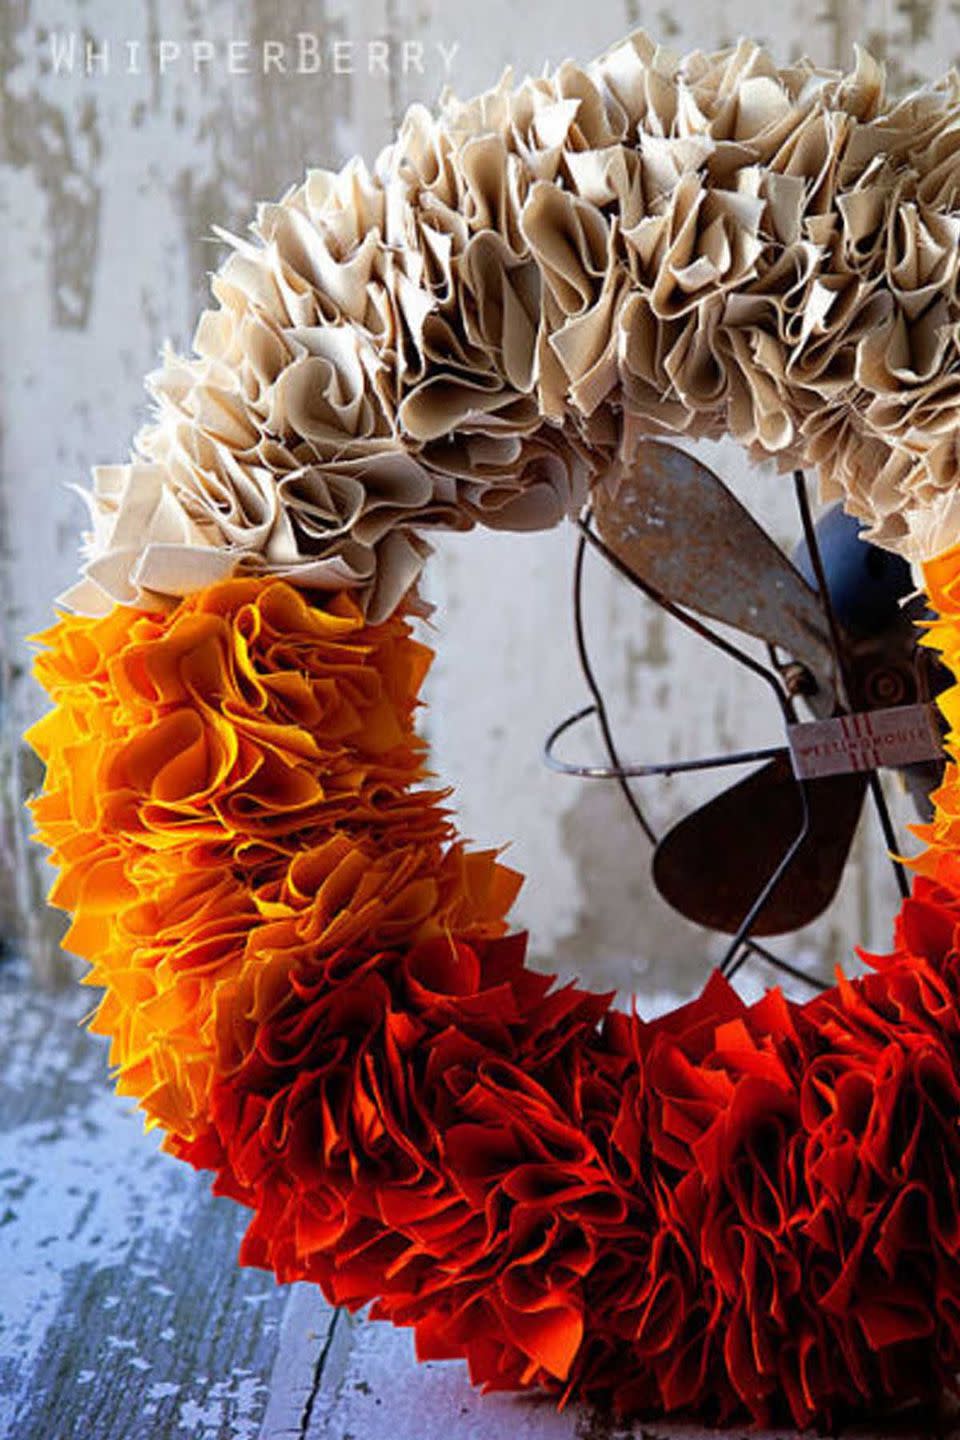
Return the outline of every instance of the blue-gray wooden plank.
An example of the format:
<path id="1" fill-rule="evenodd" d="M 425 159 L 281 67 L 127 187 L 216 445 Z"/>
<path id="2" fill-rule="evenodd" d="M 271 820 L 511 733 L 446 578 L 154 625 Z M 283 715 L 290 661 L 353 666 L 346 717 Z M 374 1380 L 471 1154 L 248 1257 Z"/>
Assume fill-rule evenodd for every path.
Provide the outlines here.
<path id="1" fill-rule="evenodd" d="M 301 1298 L 263 1273 L 239 1268 L 235 1259 L 246 1216 L 239 1206 L 209 1195 L 206 1180 L 159 1151 L 155 1135 L 143 1135 L 141 1118 L 108 1089 L 105 1045 L 77 1027 L 90 995 L 46 995 L 13 978 L 0 982 L 0 1393 L 0 1438 L 11 1440 L 260 1440 L 275 1367 L 283 1381 L 273 1413 L 296 1437 L 310 1396 L 332 1313 L 312 1290 Z"/>
<path id="2" fill-rule="evenodd" d="M 313 1286 L 277 1287 L 271 1277 L 235 1264 L 246 1214 L 231 1202 L 210 1197 L 206 1179 L 161 1153 L 128 1102 L 115 1098 L 107 1082 L 106 1046 L 77 1026 L 90 997 L 76 990 L 49 995 L 6 965 L 0 976 L 0 1440 L 435 1440 L 706 1440 L 697 1427 L 651 1425 L 624 1430 L 582 1410 L 559 1413 L 542 1401 L 476 1394 L 461 1363 L 415 1365 L 410 1334 L 331 1311 Z M 928 1440 L 936 1433 L 960 1440 L 960 1429 L 928 1420 L 859 1434 Z"/>
<path id="3" fill-rule="evenodd" d="M 649 1422 L 626 1427 L 599 1413 L 573 1407 L 559 1413 L 548 1399 L 497 1394 L 481 1395 L 469 1386 L 465 1365 L 455 1361 L 415 1364 L 411 1335 L 384 1325 L 352 1320 L 340 1315 L 303 1440 L 441 1440 L 584 1440 L 801 1440 L 793 1430 L 759 1431 L 736 1427 L 722 1433 L 696 1425 Z M 857 1426 L 843 1432 L 846 1440 L 958 1440 L 960 1432 L 951 1406 L 940 1417 L 907 1415 L 898 1424 Z"/>

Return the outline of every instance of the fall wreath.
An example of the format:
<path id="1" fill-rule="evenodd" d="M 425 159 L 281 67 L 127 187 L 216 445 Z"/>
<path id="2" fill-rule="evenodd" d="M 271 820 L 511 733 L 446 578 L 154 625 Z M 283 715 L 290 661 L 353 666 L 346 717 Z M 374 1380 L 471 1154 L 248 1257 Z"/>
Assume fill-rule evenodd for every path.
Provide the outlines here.
<path id="1" fill-rule="evenodd" d="M 693 1002 L 649 1024 L 603 997 L 532 972 L 507 917 L 520 877 L 460 841 L 414 724 L 430 653 L 413 635 L 419 576 L 433 527 L 540 530 L 624 485 L 650 436 L 735 437 L 756 459 L 818 468 L 823 498 L 841 499 L 876 544 L 910 558 L 936 616 L 924 640 L 960 676 L 960 80 L 954 75 L 894 103 L 867 54 L 848 75 L 774 62 L 755 44 L 678 59 L 637 33 L 600 57 L 461 102 L 446 93 L 437 116 L 416 105 L 374 164 L 312 171 L 231 244 L 187 359 L 170 353 L 150 382 L 156 410 L 129 463 L 96 470 L 83 575 L 43 642 L 35 671 L 55 706 L 28 735 L 47 767 L 32 813 L 59 873 L 50 900 L 73 913 L 66 946 L 88 961 L 120 1094 L 134 1096 L 171 1153 L 216 1173 L 215 1188 L 253 1211 L 240 1258 L 414 1330 L 419 1357 L 467 1357 L 473 1381 L 489 1389 L 538 1389 L 632 1413 L 694 1412 L 714 1421 L 787 1418 L 802 1426 L 938 1393 L 960 1372 L 960 791 L 954 747 L 960 688 L 942 694 L 948 762 L 888 953 L 803 1005 L 774 990 L 749 1007 L 718 974 Z"/>

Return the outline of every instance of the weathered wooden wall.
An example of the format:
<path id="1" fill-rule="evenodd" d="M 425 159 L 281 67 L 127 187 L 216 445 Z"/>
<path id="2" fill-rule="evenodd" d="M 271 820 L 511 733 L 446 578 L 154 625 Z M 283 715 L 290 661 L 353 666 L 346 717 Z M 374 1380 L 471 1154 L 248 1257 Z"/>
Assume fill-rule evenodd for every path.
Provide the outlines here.
<path id="1" fill-rule="evenodd" d="M 4 550 L 2 626 L 2 898 L 8 931 L 14 907 L 29 916 L 38 955 L 50 954 L 49 921 L 39 919 L 40 870 L 10 812 L 34 772 L 17 750 L 17 731 L 36 709 L 37 697 L 25 675 L 24 635 L 49 619 L 53 596 L 71 579 L 83 507 L 65 485 L 83 481 L 92 462 L 122 458 L 145 409 L 140 376 L 155 364 L 164 337 L 186 346 L 219 247 L 208 239 L 213 221 L 242 229 L 257 198 L 278 195 L 310 163 L 332 164 L 358 149 L 369 155 L 387 138 L 409 99 L 433 100 L 447 76 L 436 42 L 456 47 L 448 79 L 464 95 L 491 84 L 509 61 L 521 72 L 570 55 L 587 58 L 638 24 L 678 48 L 715 45 L 747 32 L 768 41 L 782 57 L 805 51 L 824 62 L 847 62 L 858 38 L 886 57 L 895 84 L 938 73 L 960 52 L 956 0 L 715 0 L 595 0 L 579 5 L 548 0 L 284 0 L 2 0 L 0 26 L 3 60 L 2 195 L 2 480 L 0 513 Z M 481 842 L 512 840 L 511 858 L 530 876 L 519 910 L 544 961 L 618 983 L 684 991 L 715 948 L 656 904 L 647 877 L 648 853 L 613 788 L 556 778 L 540 766 L 539 747 L 549 725 L 583 696 L 572 659 L 568 597 L 573 535 L 567 530 L 533 538 L 472 535 L 443 543 L 428 580 L 442 630 L 429 719 L 440 772 L 458 783 L 464 830 Z M 777 725 L 752 686 L 630 598 L 609 575 L 594 575 L 589 611 L 629 752 L 644 757 L 772 739 Z M 877 842 L 862 836 L 844 899 L 808 939 L 833 957 L 846 954 L 852 937 L 879 946 L 893 899 Z M 295 41 L 297 31 L 358 43 L 354 75 L 228 74 L 222 50 L 227 39 Z M 126 42 L 186 44 L 197 38 L 215 41 L 219 57 L 202 78 L 183 66 L 124 74 Z M 73 34 L 111 48 L 110 74 L 54 73 L 50 37 Z M 762 473 L 745 481 L 781 537 L 794 527 L 784 483 Z M 681 812 L 698 790 L 678 782 L 651 787 L 651 812 L 660 823 Z M 388 76 L 366 74 L 363 45 L 386 36 L 392 47 Z M 423 73 L 402 73 L 402 42 L 423 43 Z M 720 451 L 723 473 L 745 479 L 738 455 Z"/>

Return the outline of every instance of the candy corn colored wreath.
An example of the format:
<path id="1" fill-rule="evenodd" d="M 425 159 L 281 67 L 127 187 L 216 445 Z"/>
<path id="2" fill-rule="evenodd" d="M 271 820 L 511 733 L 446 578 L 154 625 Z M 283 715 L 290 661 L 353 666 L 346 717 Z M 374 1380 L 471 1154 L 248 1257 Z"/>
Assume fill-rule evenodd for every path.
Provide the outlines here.
<path id="1" fill-rule="evenodd" d="M 120 1093 L 135 1096 L 173 1154 L 216 1173 L 215 1188 L 253 1210 L 241 1260 L 319 1284 L 330 1300 L 414 1328 L 420 1357 L 467 1357 L 473 1380 L 490 1389 L 536 1388 L 632 1413 L 694 1412 L 714 1421 L 787 1417 L 800 1426 L 938 1393 L 960 1372 L 960 789 L 956 740 L 889 954 L 805 1005 L 774 991 L 748 1008 L 718 975 L 695 1001 L 653 1023 L 530 971 L 506 917 L 519 881 L 493 854 L 467 851 L 428 776 L 414 721 L 429 653 L 411 634 L 430 526 L 540 528 L 576 511 L 593 487 L 622 485 L 645 435 L 731 435 L 781 469 L 807 463 L 881 543 L 913 559 L 938 616 L 926 639 L 960 678 L 960 298 L 960 83 L 954 76 L 894 104 L 868 56 L 846 77 L 801 62 L 781 70 L 755 45 L 677 60 L 636 34 L 600 58 L 461 103 L 445 95 L 438 119 L 416 106 L 374 166 L 319 172 L 258 214 L 252 240 L 234 239 L 189 359 L 169 355 L 152 383 L 157 410 L 130 463 L 96 471 L 83 577 L 43 641 L 36 672 L 55 707 L 29 734 L 48 771 L 33 814 L 60 874 L 50 898 L 73 913 L 67 947 L 89 960 Z M 956 685 L 940 701 L 951 728 L 960 710 Z"/>

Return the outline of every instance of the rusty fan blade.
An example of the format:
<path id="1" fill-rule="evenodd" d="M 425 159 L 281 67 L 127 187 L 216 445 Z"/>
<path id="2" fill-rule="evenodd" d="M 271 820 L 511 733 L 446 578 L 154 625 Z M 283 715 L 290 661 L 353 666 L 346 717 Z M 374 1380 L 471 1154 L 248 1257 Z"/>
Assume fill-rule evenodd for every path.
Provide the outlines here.
<path id="1" fill-rule="evenodd" d="M 660 893 L 671 906 L 692 921 L 721 933 L 734 934 L 800 830 L 802 819 L 801 794 L 787 757 L 773 759 L 680 821 L 658 844 L 653 861 L 653 878 Z M 816 918 L 828 906 L 839 886 L 869 781 L 864 773 L 851 773 L 808 782 L 809 832 L 791 865 L 773 890 L 750 933 L 759 937 L 792 932 Z"/>
<path id="2" fill-rule="evenodd" d="M 821 702 L 834 696 L 834 665 L 828 629 L 815 592 L 719 478 L 691 455 L 658 441 L 645 441 L 633 471 L 621 481 L 614 495 L 598 486 L 593 503 L 597 530 L 604 543 L 630 571 L 653 586 L 666 599 L 774 645 L 810 670 L 824 694 L 817 709 L 832 710 Z"/>

